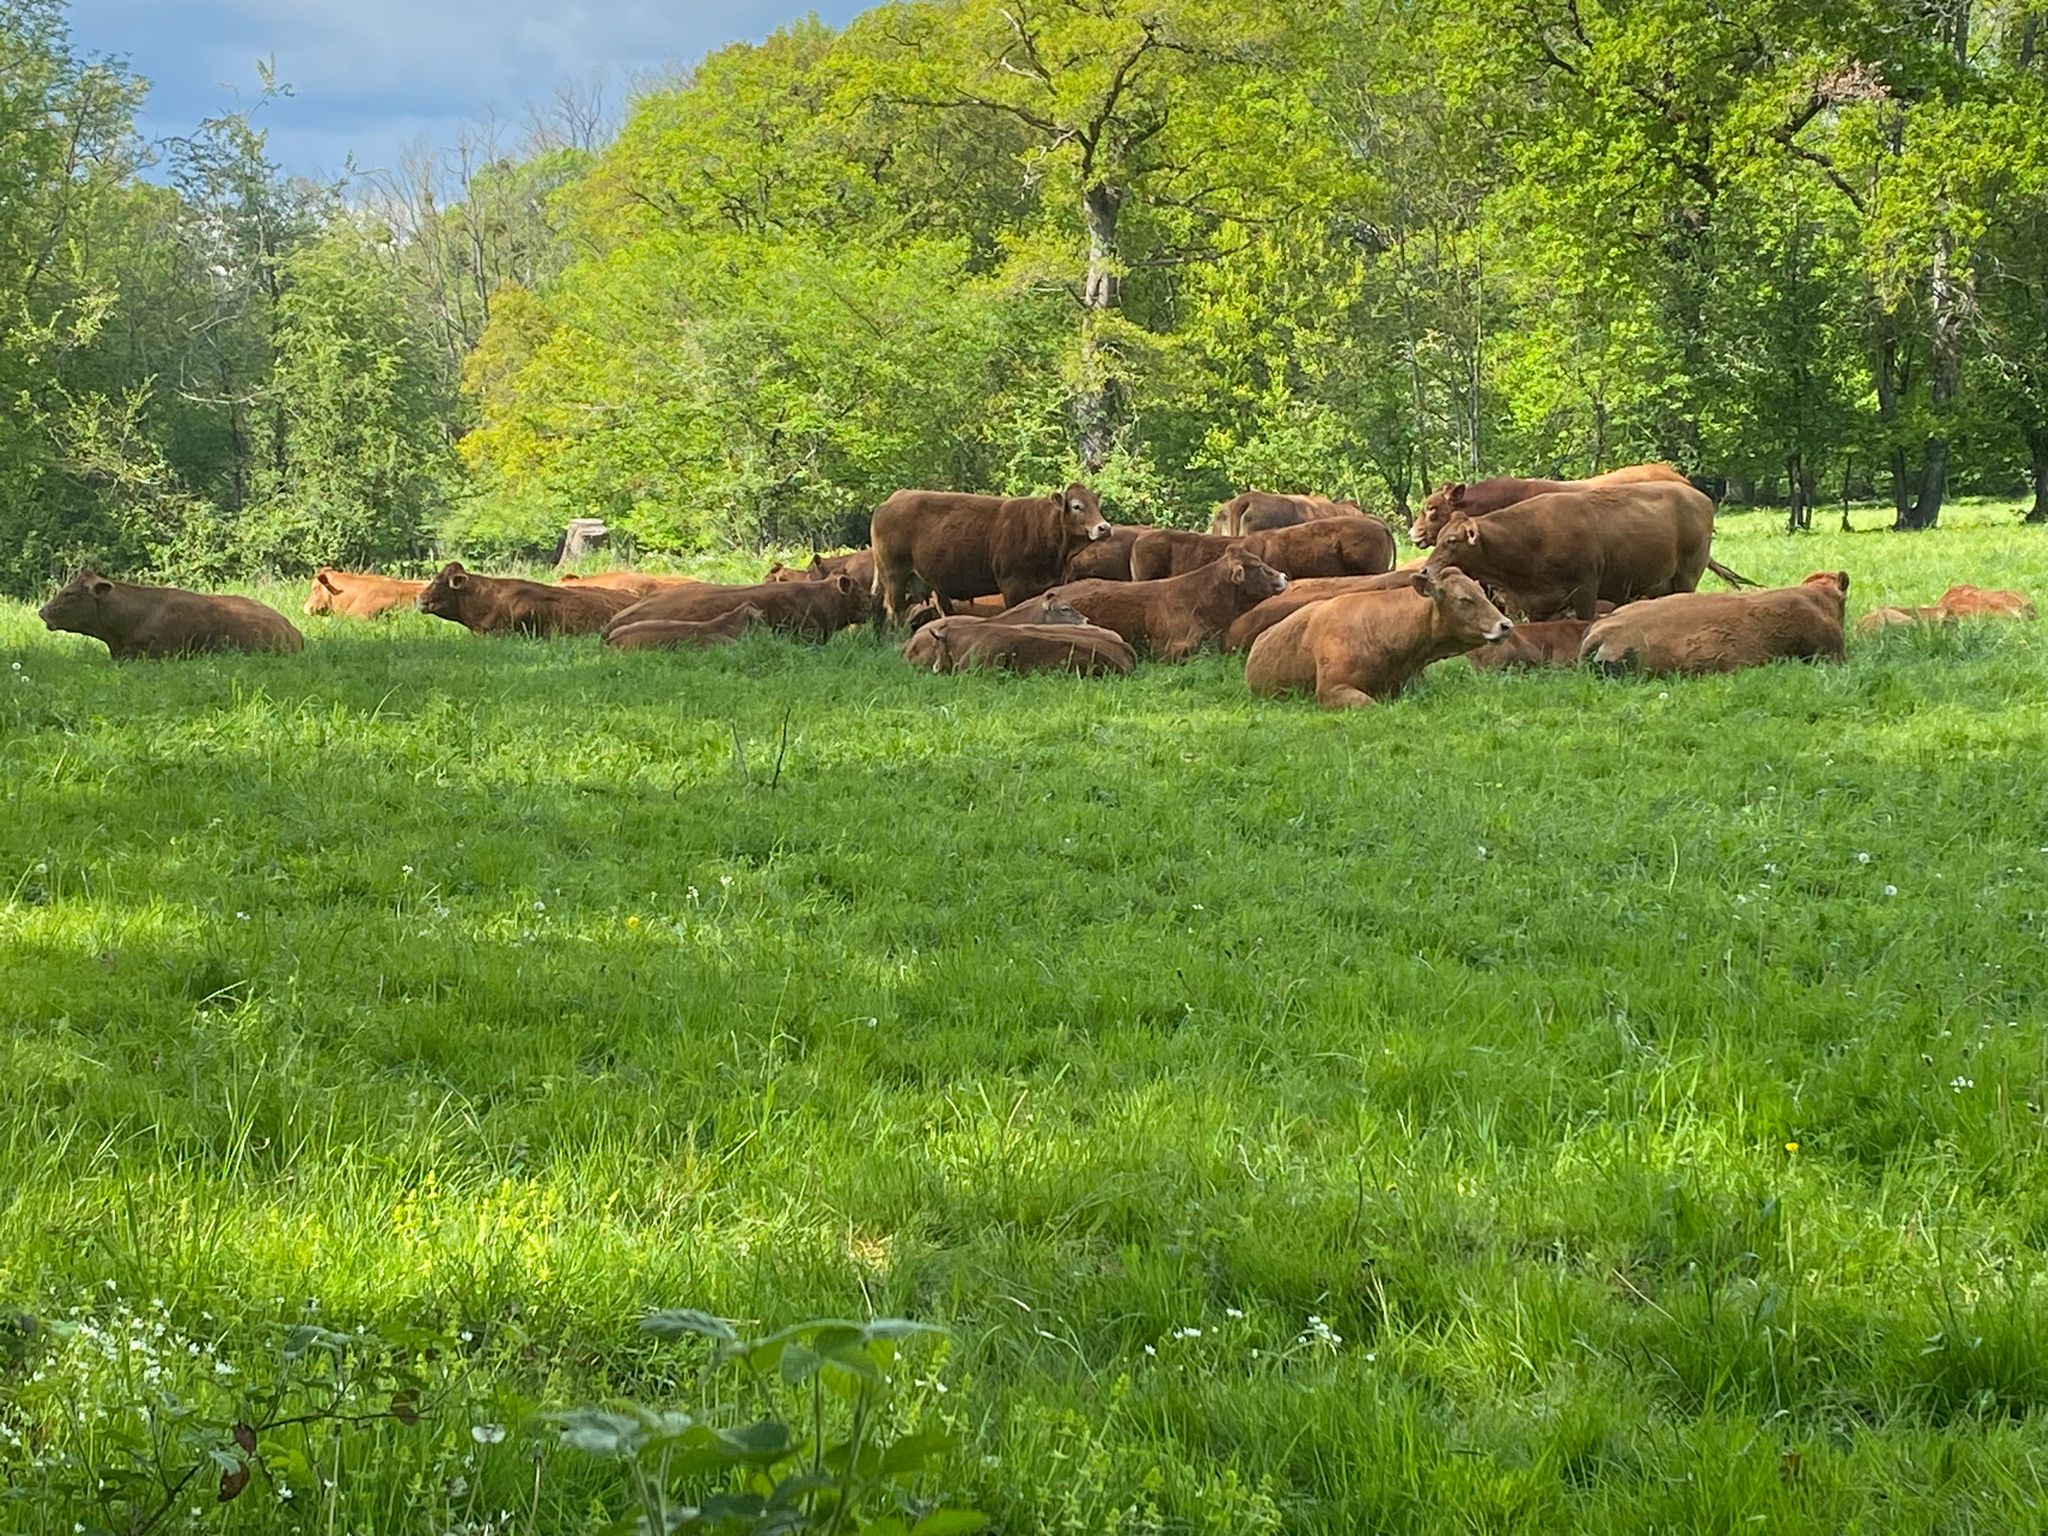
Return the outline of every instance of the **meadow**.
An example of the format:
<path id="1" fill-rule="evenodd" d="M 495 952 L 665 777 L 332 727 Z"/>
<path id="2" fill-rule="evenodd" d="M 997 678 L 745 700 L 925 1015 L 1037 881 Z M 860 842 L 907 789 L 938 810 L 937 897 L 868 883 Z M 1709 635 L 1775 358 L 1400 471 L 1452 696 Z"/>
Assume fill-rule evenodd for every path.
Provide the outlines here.
<path id="1" fill-rule="evenodd" d="M 0 636 L 0 1531 L 131 1530 L 185 1450 L 177 1424 L 253 1419 L 317 1328 L 378 1338 L 407 1407 L 267 1430 L 256 1483 L 222 1504 L 209 1471 L 155 1514 L 155 1530 L 525 1536 L 593 1530 L 621 1510 L 618 1468 L 560 1446 L 547 1410 L 616 1398 L 701 1405 L 720 1389 L 691 1350 L 638 1330 L 649 1308 L 694 1306 L 761 1330 L 813 1317 L 907 1316 L 948 1330 L 904 1355 L 896 1413 L 956 1437 L 914 1495 L 982 1509 L 1002 1532 L 1996 1532 L 2048 1523 L 2048 625 L 1973 624 L 1852 640 L 1850 662 L 1679 682 L 1435 669 L 1402 703 L 1347 716 L 1251 700 L 1226 657 L 1118 681 L 921 676 L 865 631 L 810 649 L 764 635 L 706 655 L 611 655 L 589 641 L 480 641 L 436 620 L 308 621 L 305 655 L 127 666 L 7 605 Z M 1970 581 L 2048 594 L 2048 533 L 1977 506 L 1936 532 L 1785 535 L 1767 514 L 1725 519 L 1719 557 L 1767 582 L 1846 567 L 1852 615 Z"/>

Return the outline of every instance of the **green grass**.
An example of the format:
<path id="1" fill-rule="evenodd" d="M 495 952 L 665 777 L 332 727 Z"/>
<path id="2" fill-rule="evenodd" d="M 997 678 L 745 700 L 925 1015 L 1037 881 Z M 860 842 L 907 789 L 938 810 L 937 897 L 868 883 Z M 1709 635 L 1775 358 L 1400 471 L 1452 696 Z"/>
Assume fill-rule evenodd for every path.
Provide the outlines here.
<path id="1" fill-rule="evenodd" d="M 930 1490 L 989 1511 L 1003 1531 L 2006 1531 L 2041 1527 L 2048 1451 L 2048 626 L 1979 624 L 1851 642 L 1850 664 L 1660 683 L 1437 670 L 1402 703 L 1346 717 L 1246 697 L 1239 662 L 1213 657 L 1119 682 L 918 675 L 865 633 L 809 650 L 766 636 L 711 654 L 614 656 L 587 642 L 479 641 L 435 621 L 309 622 L 305 655 L 124 666 L 12 606 L 0 612 L 0 1307 L 91 1326 L 0 1351 L 0 1530 L 59 1536 L 104 1517 L 70 1493 L 159 1381 L 225 1412 L 273 1367 L 280 1323 L 427 1332 L 452 1383 L 423 1421 L 305 1440 L 313 1477 L 285 1503 L 270 1484 L 164 1528 L 338 1533 L 582 1531 L 609 1474 L 552 1448 L 533 1410 L 617 1394 L 691 1396 L 693 1377 L 634 1332 L 646 1308 L 690 1304 L 756 1324 L 890 1312 L 946 1324 L 951 1342 L 904 1390 L 963 1437 Z M 1969 581 L 2048 593 L 2048 535 L 1983 508 L 1934 533 L 1782 536 L 1768 514 L 1724 520 L 1720 557 L 1770 582 L 1847 567 L 1853 614 Z"/>

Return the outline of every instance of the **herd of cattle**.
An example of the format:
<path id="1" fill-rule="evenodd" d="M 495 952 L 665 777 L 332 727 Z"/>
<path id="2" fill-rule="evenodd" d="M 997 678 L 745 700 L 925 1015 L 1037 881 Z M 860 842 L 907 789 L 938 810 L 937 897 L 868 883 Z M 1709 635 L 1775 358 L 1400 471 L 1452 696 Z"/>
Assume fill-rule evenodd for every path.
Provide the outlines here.
<path id="1" fill-rule="evenodd" d="M 1246 654 L 1246 683 L 1258 695 L 1311 691 L 1327 708 L 1355 707 L 1394 696 L 1430 663 L 1465 654 L 1477 668 L 1595 663 L 1607 670 L 1718 672 L 1785 658 L 1842 659 L 1847 573 L 1816 574 L 1794 588 L 1760 589 L 1712 559 L 1714 503 L 1669 467 L 1652 463 L 1580 481 L 1502 479 L 1446 486 L 1429 496 L 1410 533 L 1427 554 L 1395 569 L 1395 542 L 1385 525 L 1351 503 L 1250 491 L 1219 508 L 1207 533 L 1108 524 L 1093 493 L 1077 483 L 1054 497 L 1007 498 L 901 490 L 874 511 L 869 549 L 771 570 L 759 584 L 729 585 L 632 571 L 563 577 L 555 584 L 478 575 L 450 562 L 430 582 L 320 569 L 304 611 L 366 619 L 412 607 L 482 634 L 595 635 L 622 651 L 728 644 L 756 626 L 816 641 L 869 621 L 911 632 L 902 652 L 913 665 L 942 673 L 982 667 L 1129 674 L 1140 656 L 1178 662 L 1211 645 Z M 65 585 L 41 611 L 47 626 L 100 638 L 118 660 L 211 650 L 300 651 L 304 637 L 281 613 L 246 598 L 116 583 L 88 569 Z M 1867 628 L 1985 614 L 2032 617 L 2024 595 L 1957 586 L 1929 608 L 1877 610 L 1861 622 Z M 1698 593 L 1708 570 L 1737 591 Z"/>

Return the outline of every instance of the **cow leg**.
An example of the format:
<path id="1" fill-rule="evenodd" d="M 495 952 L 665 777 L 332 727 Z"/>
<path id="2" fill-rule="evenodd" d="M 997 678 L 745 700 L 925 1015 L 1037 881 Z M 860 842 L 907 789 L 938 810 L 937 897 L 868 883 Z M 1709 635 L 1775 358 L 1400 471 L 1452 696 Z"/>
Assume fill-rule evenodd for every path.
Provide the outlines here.
<path id="1" fill-rule="evenodd" d="M 1347 683 L 1335 681 L 1318 686 L 1318 701 L 1324 709 L 1359 709 L 1373 706 L 1376 701 L 1361 690 Z"/>

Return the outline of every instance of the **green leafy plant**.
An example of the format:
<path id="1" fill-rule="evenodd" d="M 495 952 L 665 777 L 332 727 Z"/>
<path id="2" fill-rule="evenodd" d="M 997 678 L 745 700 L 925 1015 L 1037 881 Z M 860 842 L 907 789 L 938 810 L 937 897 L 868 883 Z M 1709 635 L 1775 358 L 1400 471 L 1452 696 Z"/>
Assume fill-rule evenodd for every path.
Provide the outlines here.
<path id="1" fill-rule="evenodd" d="M 750 1341 L 709 1313 L 685 1309 L 656 1312 L 642 1322 L 643 1331 L 663 1340 L 703 1339 L 711 1343 L 711 1369 L 739 1368 L 756 1418 L 730 1426 L 686 1410 L 627 1403 L 555 1415 L 565 1445 L 621 1464 L 630 1496 L 630 1511 L 605 1530 L 620 1536 L 662 1536 L 684 1530 L 766 1536 L 810 1531 L 874 1536 L 964 1536 L 985 1527 L 985 1516 L 967 1509 L 915 1507 L 909 1488 L 953 1443 L 941 1427 L 907 1425 L 895 1389 L 901 1346 L 942 1330 L 896 1318 L 860 1323 L 814 1319 Z"/>

